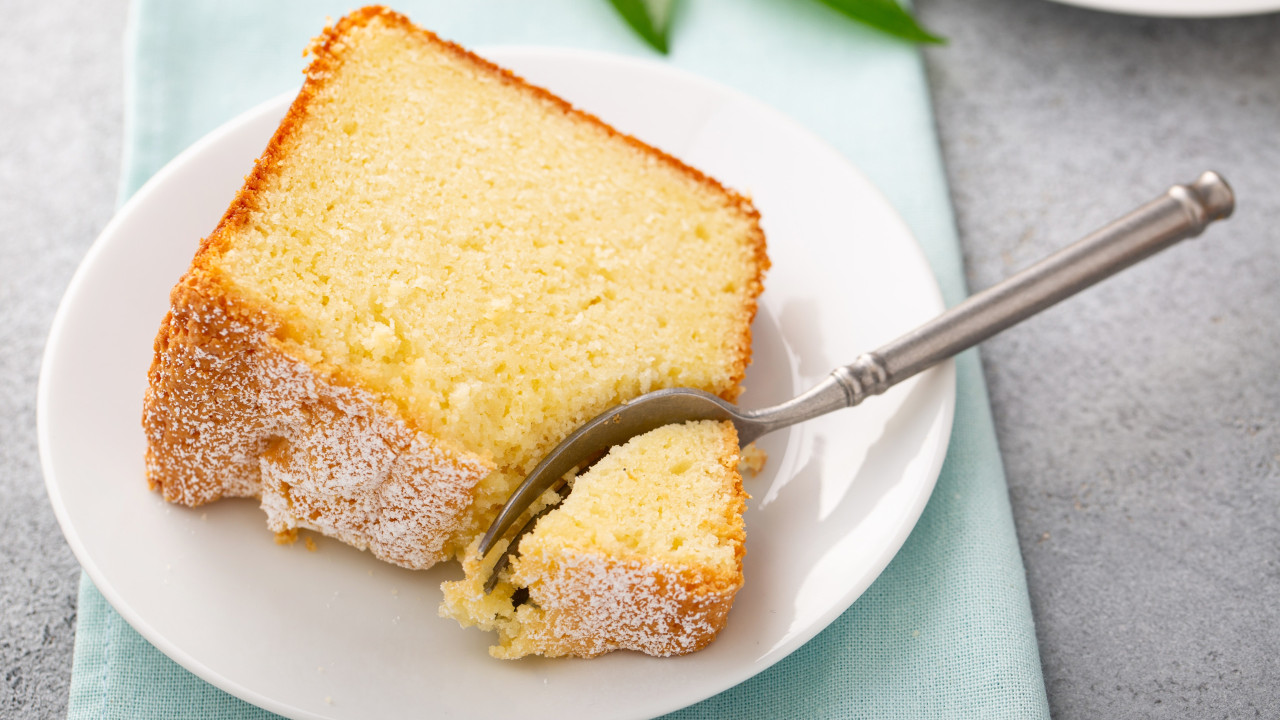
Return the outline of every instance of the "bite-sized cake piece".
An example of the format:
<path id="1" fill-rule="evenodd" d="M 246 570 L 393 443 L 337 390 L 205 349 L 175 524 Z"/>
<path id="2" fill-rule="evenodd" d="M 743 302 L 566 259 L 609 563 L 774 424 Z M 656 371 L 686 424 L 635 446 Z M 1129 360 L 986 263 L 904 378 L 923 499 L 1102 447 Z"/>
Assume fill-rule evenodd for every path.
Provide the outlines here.
<path id="1" fill-rule="evenodd" d="M 482 589 L 501 547 L 483 560 L 473 556 L 464 561 L 465 580 L 445 583 L 441 614 L 457 619 L 462 625 L 497 631 L 499 644 L 489 650 L 497 658 L 518 658 L 529 654 L 590 657 L 625 648 L 661 656 L 692 652 L 709 644 L 724 625 L 735 595 L 742 585 L 745 495 L 740 478 L 738 438 L 730 422 L 703 421 L 662 427 L 619 445 L 578 479 L 566 500 L 539 520 L 532 532 L 522 537 L 509 569 L 489 595 Z"/>
<path id="2" fill-rule="evenodd" d="M 168 500 L 194 506 L 226 496 L 259 496 L 273 532 L 315 529 L 406 567 L 424 568 L 467 547 L 530 468 L 572 429 L 605 409 L 651 389 L 690 385 L 733 399 L 750 357 L 750 326 L 767 261 L 757 214 L 750 202 L 720 184 L 383 8 L 366 8 L 343 19 L 316 41 L 303 88 L 243 187 L 172 293 L 170 312 L 160 327 L 144 410 L 147 479 Z"/>

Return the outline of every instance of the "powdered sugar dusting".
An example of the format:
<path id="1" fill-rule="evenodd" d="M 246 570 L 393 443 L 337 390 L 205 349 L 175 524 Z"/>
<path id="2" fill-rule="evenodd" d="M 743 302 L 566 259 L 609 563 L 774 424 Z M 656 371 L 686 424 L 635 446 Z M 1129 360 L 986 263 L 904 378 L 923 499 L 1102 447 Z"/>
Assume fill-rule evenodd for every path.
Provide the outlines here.
<path id="1" fill-rule="evenodd" d="M 534 652 L 552 656 L 571 654 L 588 657 L 619 649 L 637 650 L 651 655 L 666 656 L 696 651 L 710 642 L 723 626 L 734 596 L 741 585 L 741 576 L 721 579 L 702 568 L 684 567 L 640 558 L 623 560 L 590 553 L 566 553 L 555 558 L 517 559 L 514 572 L 517 583 L 529 587 L 530 604 L 516 609 L 521 634 L 512 638 L 503 633 L 502 646 L 494 653 L 500 657 L 517 657 Z"/>
<path id="2" fill-rule="evenodd" d="M 730 424 L 707 421 L 661 427 L 617 447 L 576 480 L 571 496 L 539 521 L 532 533 L 523 537 L 508 569 L 501 572 L 492 593 L 483 588 L 504 548 L 498 546 L 482 559 L 474 542 L 463 555 L 464 579 L 443 584 L 441 615 L 456 618 L 461 624 L 498 632 L 498 645 L 490 648 L 492 656 L 509 659 L 532 654 L 592 656 L 622 648 L 662 656 L 692 652 L 706 646 L 723 627 L 737 591 L 741 588 L 744 535 L 741 516 L 746 498 L 736 466 L 739 459 L 736 433 Z M 677 507 L 691 504 L 699 509 L 691 515 L 678 512 Z M 521 589 L 527 592 L 527 603 L 518 600 Z"/>
<path id="3" fill-rule="evenodd" d="M 174 290 L 172 314 L 163 323 L 157 342 L 143 418 L 148 440 L 147 469 L 149 481 L 170 501 L 194 506 L 226 496 L 260 496 L 271 531 L 286 532 L 308 527 L 405 567 L 423 569 L 442 559 L 445 540 L 460 527 L 474 487 L 493 468 L 485 459 L 451 450 L 408 425 L 394 406 L 365 389 L 341 384 L 318 368 L 291 356 L 276 337 L 277 324 L 264 314 L 255 314 L 198 286 L 198 279 L 188 277 Z"/>

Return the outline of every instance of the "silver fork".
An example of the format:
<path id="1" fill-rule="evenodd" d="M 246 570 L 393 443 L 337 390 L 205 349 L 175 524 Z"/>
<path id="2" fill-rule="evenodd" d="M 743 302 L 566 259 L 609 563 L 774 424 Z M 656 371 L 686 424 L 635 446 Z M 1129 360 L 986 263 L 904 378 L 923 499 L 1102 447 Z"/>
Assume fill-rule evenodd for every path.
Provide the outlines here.
<path id="1" fill-rule="evenodd" d="M 800 396 L 776 406 L 746 412 L 709 393 L 684 387 L 650 392 L 604 412 L 569 435 L 532 472 L 512 494 L 480 542 L 482 558 L 536 500 L 554 486 L 563 487 L 563 477 L 576 466 L 637 435 L 668 424 L 696 420 L 731 420 L 743 445 L 773 431 L 847 407 L 851 407 L 980 342 L 1018 322 L 1179 241 L 1199 235 L 1210 222 L 1228 217 L 1234 209 L 1234 193 L 1224 180 L 1214 172 L 1204 172 L 1194 183 L 1173 186 L 1159 197 L 1002 282 L 971 297 L 918 328 L 832 372 L 828 378 Z M 520 535 L 533 527 L 536 517 L 528 521 L 495 566 L 486 589 L 491 589 Z"/>

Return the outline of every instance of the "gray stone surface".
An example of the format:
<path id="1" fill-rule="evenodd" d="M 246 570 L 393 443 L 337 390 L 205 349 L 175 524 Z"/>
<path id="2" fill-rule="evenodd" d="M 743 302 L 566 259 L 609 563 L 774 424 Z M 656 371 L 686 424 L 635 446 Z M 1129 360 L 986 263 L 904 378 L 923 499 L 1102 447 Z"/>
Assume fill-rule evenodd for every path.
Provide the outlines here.
<path id="1" fill-rule="evenodd" d="M 1051 709 L 1058 718 L 1280 717 L 1280 362 L 1280 249 L 1275 226 L 1280 214 L 1280 16 L 1204 21 L 1142 19 L 1091 12 L 1034 0 L 918 1 L 922 19 L 952 42 L 926 56 L 971 287 L 985 287 L 1162 190 L 1212 167 L 1233 182 L 1239 199 L 1236 217 L 984 345 L 983 356 L 1029 582 Z"/>
<path id="2" fill-rule="evenodd" d="M 922 19 L 952 42 L 926 55 L 972 287 L 984 287 L 1165 188 L 1211 166 L 1234 183 L 1241 201 L 1236 219 L 987 344 L 984 359 L 1028 575 L 1052 711 L 1058 718 L 1279 717 L 1280 711 L 1280 365 L 1280 249 L 1273 226 L 1280 217 L 1280 16 L 1218 21 L 1149 20 L 1102 14 L 1031 0 L 917 0 Z M 121 136 L 123 2 L 96 5 L 57 0 L 14 6 L 0 29 L 0 64 L 7 77 L 0 100 L 0 422 L 0 717 L 43 718 L 64 715 L 71 662 L 78 572 L 45 499 L 35 439 L 35 388 L 44 336 L 71 272 L 113 209 Z"/>
<path id="3" fill-rule="evenodd" d="M 69 0 L 8 5 L 0 29 L 0 67 L 5 75 L 0 93 L 0 291 L 0 677 L 0 718 L 53 718 L 65 715 L 74 635 L 79 567 L 60 533 L 45 493 L 37 450 L 35 415 L 36 385 L 43 346 L 56 306 L 82 256 L 114 210 L 121 141 L 123 3 L 100 3 L 92 7 Z"/>

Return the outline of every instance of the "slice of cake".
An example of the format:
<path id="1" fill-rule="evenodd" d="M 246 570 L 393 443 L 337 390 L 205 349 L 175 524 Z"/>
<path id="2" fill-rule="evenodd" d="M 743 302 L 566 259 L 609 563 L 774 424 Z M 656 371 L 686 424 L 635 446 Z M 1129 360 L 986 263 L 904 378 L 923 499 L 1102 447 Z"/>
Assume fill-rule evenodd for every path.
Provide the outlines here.
<path id="1" fill-rule="evenodd" d="M 343 19 L 316 41 L 303 88 L 243 187 L 172 293 L 171 308 L 158 333 L 144 409 L 147 479 L 168 500 L 194 506 L 228 496 L 260 497 L 270 530 L 287 534 L 304 527 L 325 533 L 408 568 L 425 568 L 466 548 L 529 469 L 573 428 L 611 406 L 658 387 L 693 386 L 733 399 L 750 357 L 750 326 L 767 261 L 757 213 L 747 200 L 698 172 L 383 8 L 366 8 Z"/>
<path id="2" fill-rule="evenodd" d="M 509 568 L 493 591 L 485 595 L 483 585 L 499 553 L 494 552 L 483 562 L 473 557 L 465 561 L 466 579 L 444 584 L 445 599 L 440 612 L 466 625 L 497 631 L 499 644 L 489 650 L 494 657 L 516 658 L 531 654 L 592 657 L 611 650 L 628 649 L 661 656 L 692 652 L 706 646 L 722 628 L 735 594 L 742 584 L 744 494 L 738 468 L 740 450 L 732 423 L 704 421 L 661 427 L 617 447 L 575 481 L 568 499 L 539 520 L 532 532 L 522 538 Z"/>

